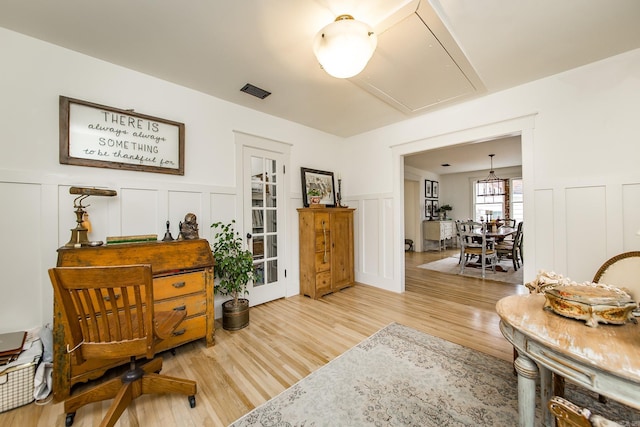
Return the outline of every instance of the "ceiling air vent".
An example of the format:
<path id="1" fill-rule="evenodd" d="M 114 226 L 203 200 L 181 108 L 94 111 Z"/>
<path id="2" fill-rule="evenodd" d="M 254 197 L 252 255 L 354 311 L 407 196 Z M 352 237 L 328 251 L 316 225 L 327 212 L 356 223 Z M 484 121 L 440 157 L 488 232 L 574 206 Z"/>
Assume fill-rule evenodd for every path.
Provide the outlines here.
<path id="1" fill-rule="evenodd" d="M 261 99 L 263 99 L 270 95 L 272 93 L 257 87 L 251 84 L 247 83 L 244 87 L 242 87 L 241 91 L 246 93 L 257 97 Z"/>

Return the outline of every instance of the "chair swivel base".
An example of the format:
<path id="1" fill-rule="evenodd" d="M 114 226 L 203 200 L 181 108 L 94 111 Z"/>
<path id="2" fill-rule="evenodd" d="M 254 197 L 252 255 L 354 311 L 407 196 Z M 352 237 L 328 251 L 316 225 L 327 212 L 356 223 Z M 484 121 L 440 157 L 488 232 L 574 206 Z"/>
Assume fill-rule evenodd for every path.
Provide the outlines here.
<path id="1" fill-rule="evenodd" d="M 109 380 L 91 389 L 82 392 L 65 400 L 64 407 L 66 413 L 65 426 L 69 427 L 73 424 L 77 409 L 88 404 L 110 399 L 114 399 L 107 413 L 100 426 L 105 427 L 113 426 L 124 411 L 134 399 L 144 394 L 156 394 L 175 393 L 187 395 L 191 409 L 196 406 L 195 395 L 197 391 L 196 381 L 156 374 L 162 369 L 162 358 L 155 358 L 141 367 L 128 370 L 120 377 Z"/>

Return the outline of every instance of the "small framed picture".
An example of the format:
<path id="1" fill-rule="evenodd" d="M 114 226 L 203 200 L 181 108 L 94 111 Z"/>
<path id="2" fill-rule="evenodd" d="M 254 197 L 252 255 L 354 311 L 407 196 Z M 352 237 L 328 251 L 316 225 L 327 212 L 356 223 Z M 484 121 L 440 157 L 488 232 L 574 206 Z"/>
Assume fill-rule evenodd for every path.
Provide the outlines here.
<path id="1" fill-rule="evenodd" d="M 440 197 L 438 196 L 439 192 L 438 181 L 431 181 L 431 197 L 436 198 Z"/>
<path id="2" fill-rule="evenodd" d="M 432 181 L 428 180 L 425 180 L 425 197 L 427 198 L 431 198 L 432 196 Z"/>
<path id="3" fill-rule="evenodd" d="M 326 207 L 335 207 L 335 203 L 334 176 L 333 172 L 329 172 L 311 169 L 302 167 L 301 170 L 302 195 L 304 207 L 309 207 L 311 196 L 318 194 L 320 198 L 320 204 Z"/>
<path id="4" fill-rule="evenodd" d="M 438 218 L 439 214 L 438 212 L 439 206 L 438 200 L 431 200 L 431 214 L 432 218 Z"/>
<path id="5" fill-rule="evenodd" d="M 425 200 L 425 219 L 431 219 L 431 201 L 429 200 Z"/>

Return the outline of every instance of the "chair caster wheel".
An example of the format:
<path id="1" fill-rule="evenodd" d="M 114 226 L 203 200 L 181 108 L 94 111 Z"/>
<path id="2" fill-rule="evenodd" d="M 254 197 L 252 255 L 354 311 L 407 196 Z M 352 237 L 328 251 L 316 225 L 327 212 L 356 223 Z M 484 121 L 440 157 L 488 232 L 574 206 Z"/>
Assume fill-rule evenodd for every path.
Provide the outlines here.
<path id="1" fill-rule="evenodd" d="M 196 405 L 196 401 L 195 396 L 188 396 L 189 404 L 190 404 L 190 408 L 194 408 Z"/>
<path id="2" fill-rule="evenodd" d="M 65 423 L 65 427 L 71 427 L 74 421 L 75 413 L 70 413 L 66 415 Z"/>

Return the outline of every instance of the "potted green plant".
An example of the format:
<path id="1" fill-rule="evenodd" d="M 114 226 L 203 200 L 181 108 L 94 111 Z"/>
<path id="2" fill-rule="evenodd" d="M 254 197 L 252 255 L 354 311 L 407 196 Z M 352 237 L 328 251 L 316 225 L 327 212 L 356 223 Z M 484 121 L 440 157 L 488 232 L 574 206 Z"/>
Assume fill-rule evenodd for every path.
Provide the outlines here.
<path id="1" fill-rule="evenodd" d="M 443 220 L 446 220 L 447 218 L 447 211 L 451 211 L 453 209 L 450 205 L 446 204 L 439 207 L 438 212 L 442 212 L 443 214 Z"/>
<path id="2" fill-rule="evenodd" d="M 228 223 L 217 222 L 211 225 L 215 232 L 212 250 L 215 262 L 214 269 L 214 275 L 219 279 L 214 286 L 215 293 L 225 296 L 233 297 L 222 304 L 223 316 L 223 328 L 229 330 L 237 330 L 246 327 L 249 322 L 249 300 L 243 297 L 248 294 L 247 287 L 248 282 L 254 279 L 253 255 L 249 250 L 244 248 L 242 239 L 235 229 L 235 219 Z"/>
<path id="3" fill-rule="evenodd" d="M 312 188 L 307 191 L 307 195 L 309 196 L 310 204 L 320 204 L 320 203 L 322 196 L 322 192 L 317 188 Z"/>

